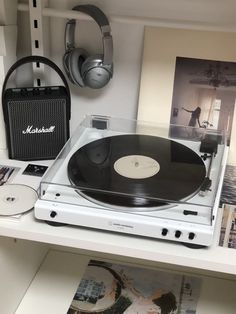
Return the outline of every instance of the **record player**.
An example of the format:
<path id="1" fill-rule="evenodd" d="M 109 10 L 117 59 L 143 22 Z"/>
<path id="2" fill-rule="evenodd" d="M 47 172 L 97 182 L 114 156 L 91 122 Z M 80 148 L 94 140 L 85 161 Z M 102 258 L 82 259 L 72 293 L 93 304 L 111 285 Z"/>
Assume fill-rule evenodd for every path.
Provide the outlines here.
<path id="1" fill-rule="evenodd" d="M 161 125 L 131 120 L 99 116 L 87 116 L 78 127 L 74 134 L 66 144 L 40 183 L 39 198 L 35 205 L 35 217 L 53 224 L 63 223 L 85 227 L 167 240 L 182 242 L 188 245 L 207 246 L 211 245 L 216 224 L 216 220 L 227 155 L 226 137 L 223 131 L 174 125 Z"/>

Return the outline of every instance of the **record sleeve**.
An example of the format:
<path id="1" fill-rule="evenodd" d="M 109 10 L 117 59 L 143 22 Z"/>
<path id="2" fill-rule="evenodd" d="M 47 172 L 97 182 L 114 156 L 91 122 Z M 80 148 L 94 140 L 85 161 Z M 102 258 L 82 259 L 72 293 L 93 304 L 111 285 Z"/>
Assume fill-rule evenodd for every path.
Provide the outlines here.
<path id="1" fill-rule="evenodd" d="M 94 313 L 105 314 L 152 314 L 170 313 L 175 314 L 179 313 L 186 314 L 195 314 L 200 293 L 202 283 L 200 278 L 187 276 L 160 271 L 156 271 L 111 263 L 91 260 L 79 284 L 67 314 L 90 314 Z"/>

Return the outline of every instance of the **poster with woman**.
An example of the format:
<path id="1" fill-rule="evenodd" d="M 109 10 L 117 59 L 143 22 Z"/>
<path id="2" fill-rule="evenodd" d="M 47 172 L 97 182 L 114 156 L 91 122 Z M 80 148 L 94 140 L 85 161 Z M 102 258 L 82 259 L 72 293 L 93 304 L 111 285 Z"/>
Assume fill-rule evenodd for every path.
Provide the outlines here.
<path id="1" fill-rule="evenodd" d="M 226 62 L 220 61 L 181 57 L 176 57 L 176 61 L 172 102 L 172 107 L 170 123 L 195 128 L 195 135 L 200 134 L 206 129 L 215 130 L 219 131 L 223 130 L 227 132 L 227 143 L 230 144 L 231 133 L 233 122 L 235 102 L 236 100 L 236 62 Z M 189 133 L 186 128 L 182 128 L 182 134 L 177 134 L 181 137 L 188 137 Z"/>

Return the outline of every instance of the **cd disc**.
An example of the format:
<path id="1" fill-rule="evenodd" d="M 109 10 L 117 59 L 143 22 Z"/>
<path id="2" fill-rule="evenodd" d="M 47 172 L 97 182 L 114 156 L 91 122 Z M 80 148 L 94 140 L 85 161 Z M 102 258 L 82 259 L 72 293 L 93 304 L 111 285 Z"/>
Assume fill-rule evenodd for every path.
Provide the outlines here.
<path id="1" fill-rule="evenodd" d="M 37 193 L 35 190 L 28 186 L 19 184 L 8 184 L 0 187 L 0 215 L 8 216 L 23 213 L 32 209 L 37 199 Z"/>
<path id="2" fill-rule="evenodd" d="M 184 145 L 172 140 L 154 136 L 131 134 L 125 135 L 118 135 L 96 140 L 85 145 L 76 151 L 69 160 L 68 167 L 68 176 L 73 185 L 77 186 L 80 193 L 97 202 L 116 206 L 131 207 L 158 207 L 168 204 L 164 201 L 179 201 L 188 199 L 198 192 L 206 175 L 206 170 L 205 165 L 201 157 L 191 149 Z"/>

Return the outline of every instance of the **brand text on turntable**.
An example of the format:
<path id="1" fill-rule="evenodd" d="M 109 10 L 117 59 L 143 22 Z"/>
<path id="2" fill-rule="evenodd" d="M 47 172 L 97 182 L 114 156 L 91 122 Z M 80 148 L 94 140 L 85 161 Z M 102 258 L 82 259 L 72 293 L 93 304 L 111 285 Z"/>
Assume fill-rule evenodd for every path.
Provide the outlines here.
<path id="1" fill-rule="evenodd" d="M 24 129 L 22 132 L 24 134 L 44 133 L 50 133 L 54 132 L 55 128 L 55 126 L 51 126 L 47 128 L 46 129 L 43 125 L 41 128 L 35 127 L 32 126 L 34 125 L 28 125 L 28 126 L 25 131 Z"/>

